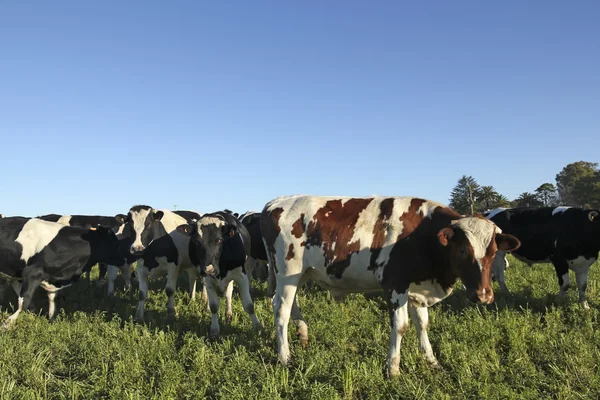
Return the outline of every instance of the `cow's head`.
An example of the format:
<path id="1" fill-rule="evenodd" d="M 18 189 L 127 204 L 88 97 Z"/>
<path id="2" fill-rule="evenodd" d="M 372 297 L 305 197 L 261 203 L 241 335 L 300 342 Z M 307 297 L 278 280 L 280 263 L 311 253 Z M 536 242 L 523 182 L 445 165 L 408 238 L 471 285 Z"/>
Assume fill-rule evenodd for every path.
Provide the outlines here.
<path id="1" fill-rule="evenodd" d="M 447 227 L 439 231 L 438 239 L 445 252 L 444 259 L 448 261 L 452 270 L 461 280 L 466 289 L 469 300 L 475 303 L 493 303 L 494 295 L 491 284 L 491 271 L 494 258 L 498 249 L 506 251 L 515 251 L 520 245 L 520 241 L 512 235 L 502 234 L 500 228 L 487 219 L 479 217 L 465 217 L 454 221 Z"/>
<path id="2" fill-rule="evenodd" d="M 224 243 L 234 237 L 238 228 L 232 224 L 228 224 L 222 216 L 214 215 L 204 215 L 199 220 L 189 224 L 184 224 L 177 227 L 178 232 L 190 237 L 190 258 L 193 264 L 198 268 L 200 272 L 210 276 L 219 276 L 219 262 L 223 248 Z"/>
<path id="3" fill-rule="evenodd" d="M 125 220 L 126 226 L 123 231 L 123 234 L 131 237 L 133 241 L 130 247 L 130 254 L 138 255 L 146 249 L 154 239 L 155 225 L 160 221 L 164 214 L 162 211 L 152 209 L 152 207 L 144 205 L 137 205 L 130 209 Z"/>

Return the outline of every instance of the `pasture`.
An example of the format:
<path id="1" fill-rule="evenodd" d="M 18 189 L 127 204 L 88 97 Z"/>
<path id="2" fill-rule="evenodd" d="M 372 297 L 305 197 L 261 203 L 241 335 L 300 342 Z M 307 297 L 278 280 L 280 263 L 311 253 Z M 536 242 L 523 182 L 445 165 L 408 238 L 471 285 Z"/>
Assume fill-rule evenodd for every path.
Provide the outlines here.
<path id="1" fill-rule="evenodd" d="M 117 291 L 113 299 L 105 295 L 105 288 L 96 288 L 97 269 L 93 269 L 91 286 L 83 279 L 65 291 L 57 302 L 58 316 L 54 323 L 48 322 L 46 294 L 39 289 L 34 299 L 41 315 L 24 312 L 13 328 L 0 335 L 0 399 L 83 399 L 108 398 L 131 399 L 278 399 L 406 399 L 445 398 L 528 399 L 553 398 L 561 399 L 596 398 L 600 395 L 600 334 L 597 330 L 600 318 L 600 265 L 592 265 L 588 289 L 591 309 L 586 312 L 577 305 L 577 289 L 570 288 L 567 305 L 558 306 L 554 301 L 558 288 L 552 265 L 538 265 L 531 268 L 512 258 L 506 277 L 513 296 L 506 299 L 495 282 L 496 301 L 490 306 L 475 306 L 468 302 L 458 282 L 453 295 L 430 309 L 429 337 L 443 369 L 430 369 L 419 351 L 413 324 L 401 343 L 400 378 L 387 380 L 384 373 L 390 333 L 388 314 L 383 299 L 352 295 L 338 305 L 323 291 L 302 289 L 299 294 L 302 310 L 309 326 L 309 347 L 302 349 L 290 322 L 293 366 L 285 368 L 277 364 L 272 311 L 269 299 L 265 297 L 266 284 L 253 281 L 255 308 L 266 332 L 255 336 L 250 319 L 243 309 L 236 289 L 231 323 L 224 320 L 225 300 L 221 300 L 221 337 L 212 343 L 208 338 L 211 315 L 199 298 L 193 303 L 185 292 L 187 285 L 185 273 L 180 276 L 175 298 L 178 318 L 172 325 L 166 325 L 166 298 L 163 279 L 152 281 L 148 298 L 145 326 L 133 322 L 137 301 L 137 287 L 124 293 L 121 278 L 117 280 Z M 17 297 L 12 290 L 7 290 L 1 309 L 3 320 L 12 312 Z"/>

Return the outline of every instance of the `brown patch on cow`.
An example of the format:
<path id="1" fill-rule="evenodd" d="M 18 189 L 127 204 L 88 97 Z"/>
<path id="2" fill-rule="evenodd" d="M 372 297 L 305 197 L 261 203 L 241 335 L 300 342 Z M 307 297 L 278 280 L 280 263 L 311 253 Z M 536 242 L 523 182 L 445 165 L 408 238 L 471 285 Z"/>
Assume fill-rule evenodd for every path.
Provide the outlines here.
<path id="1" fill-rule="evenodd" d="M 307 248 L 315 246 L 323 249 L 328 274 L 340 278 L 350 262 L 351 254 L 360 251 L 360 241 L 351 242 L 360 213 L 372 202 L 374 198 L 353 198 L 342 203 L 341 199 L 327 201 L 325 205 L 317 211 L 307 226 L 306 233 L 307 239 L 306 244 Z"/>
<path id="2" fill-rule="evenodd" d="M 397 240 L 401 240 L 409 235 L 418 227 L 425 217 L 419 210 L 422 205 L 427 201 L 419 198 L 413 198 L 409 207 L 409 209 L 400 216 L 400 220 L 403 224 L 403 228 L 402 232 L 398 236 Z"/>
<path id="3" fill-rule="evenodd" d="M 287 255 L 285 259 L 287 260 L 291 260 L 294 256 L 294 247 L 293 243 L 290 243 Z"/>
<path id="4" fill-rule="evenodd" d="M 306 228 L 305 226 L 304 219 L 305 215 L 306 214 L 302 213 L 297 221 L 292 225 L 292 229 L 291 233 L 297 238 L 300 238 L 304 233 Z"/>

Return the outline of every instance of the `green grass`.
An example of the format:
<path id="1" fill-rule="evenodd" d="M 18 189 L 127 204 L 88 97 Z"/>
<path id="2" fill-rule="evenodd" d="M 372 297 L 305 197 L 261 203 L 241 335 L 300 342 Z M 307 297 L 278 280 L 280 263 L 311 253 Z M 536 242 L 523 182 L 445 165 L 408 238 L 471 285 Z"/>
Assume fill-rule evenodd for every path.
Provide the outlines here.
<path id="1" fill-rule="evenodd" d="M 513 259 L 505 276 L 514 297 L 506 298 L 497 290 L 495 304 L 488 306 L 472 306 L 465 298 L 459 285 L 451 297 L 430 309 L 430 339 L 443 370 L 431 370 L 419 352 L 414 327 L 403 338 L 401 354 L 401 377 L 387 381 L 384 374 L 389 335 L 388 315 L 382 299 L 351 295 L 344 303 L 335 304 L 324 291 L 300 291 L 301 308 L 309 325 L 309 348 L 301 348 L 290 322 L 290 334 L 293 366 L 285 368 L 277 364 L 271 306 L 265 295 L 265 285 L 256 285 L 255 308 L 266 329 L 264 334 L 256 335 L 236 293 L 234 297 L 234 316 L 230 325 L 221 318 L 221 338 L 213 342 L 207 339 L 211 316 L 199 298 L 192 304 L 185 292 L 187 284 L 182 274 L 176 298 L 178 320 L 172 325 L 166 325 L 166 297 L 163 290 L 164 280 L 153 281 L 147 305 L 146 325 L 135 324 L 132 319 L 137 303 L 137 289 L 125 293 L 119 285 L 115 298 L 107 298 L 100 289 L 83 281 L 64 291 L 64 298 L 58 300 L 59 315 L 53 324 L 46 319 L 47 303 L 42 289 L 37 292 L 35 302 L 42 310 L 39 315 L 27 312 L 21 315 L 13 329 L 0 335 L 0 399 L 92 399 L 96 398 L 147 399 L 213 398 L 218 399 L 313 399 L 430 399 L 482 398 L 489 399 L 596 399 L 600 397 L 600 354 L 598 265 L 593 265 L 588 288 L 591 309 L 586 312 L 578 307 L 576 290 L 571 289 L 567 305 L 557 306 L 554 301 L 558 286 L 551 265 L 526 266 Z M 2 305 L 2 319 L 11 313 L 17 296 L 8 290 Z M 225 306 L 223 298 L 221 305 L 222 316 Z"/>

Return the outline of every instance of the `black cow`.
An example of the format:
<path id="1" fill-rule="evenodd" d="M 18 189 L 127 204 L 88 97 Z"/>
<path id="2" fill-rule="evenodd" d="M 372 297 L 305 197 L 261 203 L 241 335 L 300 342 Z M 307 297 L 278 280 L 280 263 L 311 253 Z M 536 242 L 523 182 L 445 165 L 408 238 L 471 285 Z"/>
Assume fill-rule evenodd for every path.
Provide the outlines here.
<path id="1" fill-rule="evenodd" d="M 275 283 L 275 278 L 273 270 L 268 267 L 267 255 L 262 238 L 260 226 L 260 220 L 261 212 L 248 211 L 239 217 L 240 222 L 247 228 L 251 239 L 251 245 L 250 254 L 246 263 L 245 267 L 249 280 L 255 275 L 264 281 L 265 277 L 268 283 L 267 290 L 267 296 L 272 297 L 274 293 Z"/>
<path id="2" fill-rule="evenodd" d="M 201 274 L 205 274 L 209 304 L 212 314 L 210 337 L 217 337 L 220 332 L 218 317 L 219 303 L 219 294 L 229 291 L 232 282 L 235 281 L 238 286 L 244 309 L 250 315 L 255 329 L 259 329 L 261 325 L 254 311 L 254 307 L 250 292 L 250 283 L 244 269 L 244 265 L 251 248 L 251 238 L 245 226 L 229 212 L 216 212 L 205 214 L 195 223 L 179 225 L 177 231 L 189 237 L 189 254 L 191 262 L 197 267 Z"/>
<path id="3" fill-rule="evenodd" d="M 121 247 L 125 248 L 130 239 L 123 235 L 122 230 L 126 217 L 125 215 L 121 214 L 114 216 L 82 215 L 70 215 L 48 214 L 36 217 L 36 218 L 61 224 L 67 226 L 86 228 L 101 226 L 111 229 L 116 233 L 120 241 L 122 241 Z M 108 271 L 107 285 L 108 284 L 107 294 L 112 295 L 114 291 L 114 282 L 119 270 L 113 266 L 108 266 L 103 263 L 99 263 L 99 276 L 98 285 L 101 285 Z M 127 287 L 131 287 L 131 278 L 134 276 L 131 264 L 136 260 L 129 257 L 127 264 L 121 268 L 121 273 Z M 85 274 L 88 282 L 90 271 Z M 124 257 L 128 256 L 129 252 L 124 252 Z"/>
<path id="4" fill-rule="evenodd" d="M 120 250 L 118 240 L 114 232 L 101 226 L 89 229 L 69 226 L 33 218 L 11 217 L 0 219 L 0 276 L 10 281 L 18 294 L 18 310 L 4 321 L 3 328 L 8 328 L 14 323 L 23 309 L 27 309 L 38 286 L 42 286 L 48 292 L 49 306 L 49 318 L 53 320 L 55 313 L 55 305 L 54 301 L 57 291 L 79 280 L 82 273 L 87 271 L 94 265 L 101 262 L 121 267 L 125 262 Z"/>
<path id="5" fill-rule="evenodd" d="M 570 286 L 569 269 L 575 272 L 577 286 L 579 291 L 579 301 L 583 308 L 589 309 L 586 298 L 587 279 L 590 267 L 597 259 L 600 248 L 600 219 L 598 210 L 569 207 L 542 207 L 540 208 L 517 208 L 507 209 L 501 208 L 489 211 L 484 214 L 501 228 L 504 233 L 511 234 L 517 237 L 521 242 L 521 247 L 512 253 L 514 257 L 530 265 L 550 262 L 554 265 L 560 289 L 558 294 L 559 298 L 563 298 Z M 508 263 L 504 252 L 499 250 L 494 261 L 494 274 L 502 290 L 507 294 L 509 293 L 505 283 L 504 271 Z"/>

